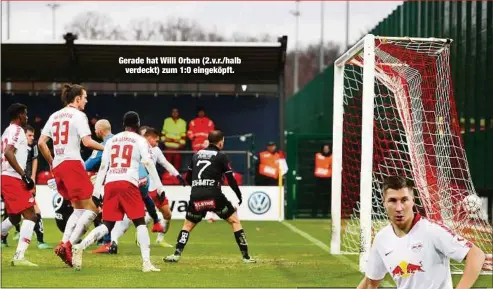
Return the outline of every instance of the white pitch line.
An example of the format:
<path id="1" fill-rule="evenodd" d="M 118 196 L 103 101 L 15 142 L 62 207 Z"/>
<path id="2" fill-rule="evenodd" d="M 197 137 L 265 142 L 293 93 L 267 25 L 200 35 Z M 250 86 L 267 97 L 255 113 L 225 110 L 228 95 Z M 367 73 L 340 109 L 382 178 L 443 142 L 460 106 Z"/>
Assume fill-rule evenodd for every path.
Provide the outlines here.
<path id="1" fill-rule="evenodd" d="M 299 229 L 295 226 L 291 224 L 284 221 L 283 220 L 282 224 L 292 231 L 298 234 L 311 242 L 323 250 L 330 254 L 330 248 L 326 244 L 307 233 L 306 232 Z M 334 254 L 335 257 L 348 265 L 354 270 L 360 272 L 359 270 L 359 266 L 356 264 L 351 260 L 344 255 L 340 254 Z M 383 281 L 382 282 L 382 286 L 387 287 L 394 287 L 394 285 L 385 280 Z"/>

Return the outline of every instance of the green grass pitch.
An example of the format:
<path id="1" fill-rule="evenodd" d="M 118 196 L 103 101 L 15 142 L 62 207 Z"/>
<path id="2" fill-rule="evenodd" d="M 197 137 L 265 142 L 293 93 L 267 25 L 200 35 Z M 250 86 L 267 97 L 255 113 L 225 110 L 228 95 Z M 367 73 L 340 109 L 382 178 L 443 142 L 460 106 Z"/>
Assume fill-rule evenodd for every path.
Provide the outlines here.
<path id="1" fill-rule="evenodd" d="M 258 260 L 258 264 L 243 264 L 230 226 L 222 220 L 212 224 L 204 221 L 192 232 L 183 256 L 178 264 L 165 264 L 161 258 L 173 253 L 174 248 L 163 248 L 155 244 L 155 234 L 151 234 L 151 260 L 162 272 L 141 273 L 142 262 L 139 249 L 135 244 L 135 230 L 133 227 L 121 238 L 118 255 L 100 255 L 84 253 L 82 270 L 78 272 L 68 267 L 50 250 L 38 250 L 35 234 L 26 255 L 27 259 L 39 265 L 35 268 L 10 267 L 10 262 L 17 244 L 9 234 L 9 247 L 2 248 L 2 258 L 1 287 L 193 287 L 290 287 L 356 287 L 363 275 L 357 271 L 357 255 L 338 257 L 329 254 L 326 250 L 330 244 L 330 220 L 297 220 L 285 222 L 312 236 L 310 241 L 279 222 L 262 222 L 246 221 L 242 222 L 247 236 L 251 255 Z M 46 242 L 56 245 L 61 236 L 53 220 L 44 220 Z M 178 233 L 182 225 L 183 220 L 174 220 L 165 240 L 174 245 Z M 481 276 L 475 286 L 482 287 L 491 287 L 493 280 L 492 276 Z M 387 275 L 386 282 L 394 287 L 393 281 Z M 454 283 L 458 282 L 460 276 L 454 276 Z M 88 251 L 97 247 L 93 245 Z"/>

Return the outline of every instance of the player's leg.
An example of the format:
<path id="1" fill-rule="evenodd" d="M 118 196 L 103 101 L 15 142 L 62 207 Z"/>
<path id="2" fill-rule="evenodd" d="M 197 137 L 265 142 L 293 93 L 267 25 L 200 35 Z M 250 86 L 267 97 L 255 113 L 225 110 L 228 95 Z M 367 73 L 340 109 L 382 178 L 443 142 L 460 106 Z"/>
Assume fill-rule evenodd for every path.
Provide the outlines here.
<path id="1" fill-rule="evenodd" d="M 34 229 L 37 219 L 37 217 L 33 207 L 29 207 L 22 212 L 23 219 L 20 229 L 20 236 L 18 241 L 18 245 L 13 259 L 10 265 L 17 266 L 38 266 L 26 260 L 24 256 L 27 249 L 31 241 Z"/>
<path id="2" fill-rule="evenodd" d="M 165 233 L 169 230 L 171 218 L 172 216 L 171 211 L 169 206 L 169 202 L 166 198 L 162 204 L 159 205 L 163 205 L 157 209 L 159 209 L 159 210 L 163 216 L 162 225 L 163 223 L 164 232 L 162 233 L 158 233 L 158 235 L 156 241 L 160 246 L 165 247 L 172 247 L 172 245 L 168 244 L 164 239 L 164 237 Z"/>
<path id="3" fill-rule="evenodd" d="M 104 189 L 103 212 L 103 224 L 93 230 L 82 240 L 80 244 L 74 245 L 72 251 L 72 261 L 75 269 L 80 271 L 82 264 L 82 255 L 84 250 L 106 234 L 112 231 L 116 222 L 123 220 L 124 212 L 120 204 L 120 192 L 124 192 L 122 190 L 121 184 L 126 182 L 112 182 L 105 185 Z"/>
<path id="4" fill-rule="evenodd" d="M 148 181 L 146 186 L 142 186 L 138 189 L 140 189 L 141 196 L 144 202 L 147 212 L 151 218 L 152 218 L 153 222 L 152 232 L 161 232 L 165 231 L 161 223 L 157 214 L 156 207 L 155 203 L 149 195 L 148 188 Z"/>
<path id="5" fill-rule="evenodd" d="M 48 244 L 44 242 L 44 230 L 43 223 L 41 215 L 40 210 L 37 204 L 35 204 L 34 207 L 35 213 L 37 217 L 37 221 L 34 228 L 34 231 L 36 235 L 38 243 L 38 249 L 50 249 L 53 247 Z"/>
<path id="6" fill-rule="evenodd" d="M 8 246 L 7 239 L 9 230 L 15 225 L 12 224 L 12 220 L 9 217 L 7 213 L 4 214 L 4 219 L 1 224 L 1 241 L 2 247 L 7 246 Z"/>
<path id="7" fill-rule="evenodd" d="M 195 227 L 205 216 L 207 211 L 200 211 L 196 210 L 196 206 L 194 204 L 197 200 L 190 199 L 188 206 L 187 205 L 186 218 L 182 230 L 178 233 L 177 241 L 174 254 L 163 258 L 163 262 L 178 262 L 181 256 L 188 241 L 191 232 Z"/>
<path id="8" fill-rule="evenodd" d="M 143 272 L 159 271 L 161 270 L 152 265 L 150 258 L 150 239 L 146 224 L 145 223 L 145 205 L 141 193 L 137 187 L 130 183 L 126 183 L 126 187 L 122 187 L 120 198 L 120 204 L 128 218 L 132 220 L 136 228 L 137 236 L 137 240 L 140 245 L 141 254 L 143 263 Z"/>
<path id="9" fill-rule="evenodd" d="M 215 213 L 221 218 L 227 221 L 232 227 L 234 234 L 235 239 L 237 243 L 245 263 L 255 263 L 256 261 L 249 256 L 248 251 L 248 245 L 245 233 L 243 229 L 235 208 L 233 206 L 226 198 L 224 195 L 222 195 L 216 198 L 216 207 Z"/>
<path id="10" fill-rule="evenodd" d="M 119 239 L 128 229 L 131 222 L 131 220 L 126 216 L 123 217 L 125 218 L 121 221 L 117 221 L 114 226 L 110 233 L 110 241 L 102 245 L 98 248 L 90 252 L 93 253 L 100 253 L 117 254 L 118 252 L 118 245 Z"/>

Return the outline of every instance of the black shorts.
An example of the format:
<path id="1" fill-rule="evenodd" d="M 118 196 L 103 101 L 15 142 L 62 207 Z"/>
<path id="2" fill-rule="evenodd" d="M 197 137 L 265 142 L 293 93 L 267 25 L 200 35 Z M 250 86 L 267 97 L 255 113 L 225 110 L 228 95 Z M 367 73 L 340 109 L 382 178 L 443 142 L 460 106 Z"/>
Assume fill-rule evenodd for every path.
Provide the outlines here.
<path id="1" fill-rule="evenodd" d="M 189 201 L 187 208 L 186 215 L 187 220 L 194 223 L 198 223 L 206 216 L 207 212 L 213 212 L 223 219 L 228 219 L 236 210 L 228 199 L 221 193 L 213 192 L 209 192 L 211 193 L 192 194 Z"/>

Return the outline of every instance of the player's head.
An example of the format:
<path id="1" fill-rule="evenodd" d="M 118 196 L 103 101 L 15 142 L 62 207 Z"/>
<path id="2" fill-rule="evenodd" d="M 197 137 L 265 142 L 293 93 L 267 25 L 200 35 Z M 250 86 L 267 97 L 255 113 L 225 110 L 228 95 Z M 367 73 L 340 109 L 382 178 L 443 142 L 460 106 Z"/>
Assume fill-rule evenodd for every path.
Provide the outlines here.
<path id="1" fill-rule="evenodd" d="M 19 103 L 14 103 L 8 107 L 6 112 L 10 119 L 10 122 L 16 122 L 21 126 L 25 126 L 27 123 L 28 118 L 27 113 L 27 106 L 23 104 Z"/>
<path id="2" fill-rule="evenodd" d="M 177 119 L 179 116 L 179 110 L 177 108 L 173 108 L 171 112 L 171 114 L 172 118 Z"/>
<path id="3" fill-rule="evenodd" d="M 28 144 L 28 145 L 32 145 L 34 141 L 34 132 L 35 132 L 33 127 L 29 125 L 26 125 L 25 128 L 25 132 Z"/>
<path id="4" fill-rule="evenodd" d="M 139 129 L 139 134 L 142 136 L 144 136 L 146 132 L 149 127 L 147 126 L 141 126 Z"/>
<path id="5" fill-rule="evenodd" d="M 222 150 L 224 146 L 224 137 L 223 133 L 219 130 L 214 130 L 210 132 L 208 136 L 208 140 L 209 144 L 217 146 L 220 150 Z"/>
<path id="6" fill-rule="evenodd" d="M 411 223 L 414 217 L 413 206 L 414 208 L 414 201 L 413 182 L 404 177 L 398 176 L 393 176 L 385 178 L 383 185 L 384 206 L 387 212 L 389 218 L 393 224 L 400 228 L 404 228 Z"/>
<path id="7" fill-rule="evenodd" d="M 66 105 L 70 105 L 80 110 L 84 110 L 87 103 L 87 93 L 84 87 L 80 85 L 75 84 L 71 85 L 67 84 L 64 84 L 62 88 L 61 99 L 62 97 L 62 102 Z"/>
<path id="8" fill-rule="evenodd" d="M 139 114 L 133 111 L 128 111 L 128 112 L 124 114 L 123 121 L 123 126 L 125 130 L 130 130 L 136 132 L 139 130 L 140 124 L 140 119 Z"/>
<path id="9" fill-rule="evenodd" d="M 204 117 L 205 115 L 205 111 L 204 107 L 198 107 L 197 109 L 197 113 L 198 117 Z"/>
<path id="10" fill-rule="evenodd" d="M 269 142 L 268 142 L 267 146 L 267 150 L 272 153 L 274 153 L 276 151 L 277 147 L 275 142 L 271 141 Z"/>
<path id="11" fill-rule="evenodd" d="M 149 127 L 148 127 L 145 132 L 144 135 L 151 147 L 155 147 L 158 145 L 159 137 L 159 133 L 155 128 Z"/>
<path id="12" fill-rule="evenodd" d="M 103 138 L 110 133 L 111 133 L 111 125 L 109 121 L 105 119 L 99 119 L 95 124 L 95 132 L 98 138 Z"/>

